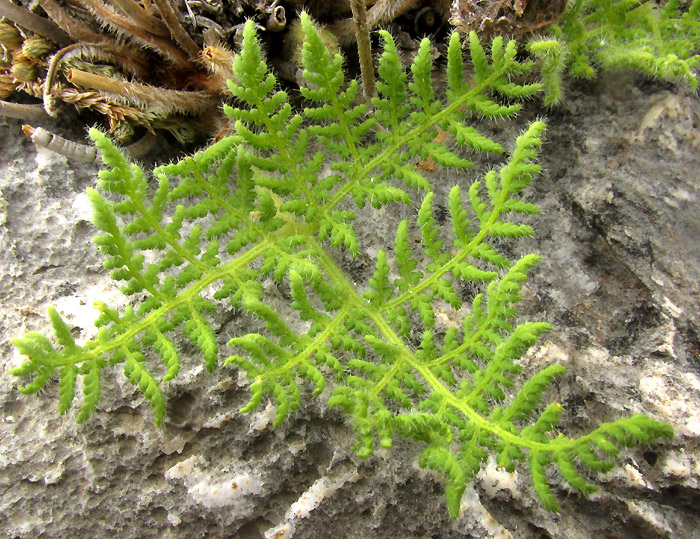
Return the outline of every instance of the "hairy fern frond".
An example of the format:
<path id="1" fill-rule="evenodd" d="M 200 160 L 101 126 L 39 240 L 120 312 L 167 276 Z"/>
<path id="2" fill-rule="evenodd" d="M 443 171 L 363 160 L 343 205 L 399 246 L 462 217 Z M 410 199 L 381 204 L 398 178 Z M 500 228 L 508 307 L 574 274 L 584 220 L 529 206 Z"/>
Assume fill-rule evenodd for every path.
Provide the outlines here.
<path id="1" fill-rule="evenodd" d="M 700 22 L 698 2 L 694 0 L 682 9 L 678 0 L 656 3 L 637 0 L 576 0 L 569 3 L 561 19 L 549 28 L 550 36 L 532 40 L 527 47 L 539 64 L 545 89 L 545 103 L 552 105 L 561 99 L 561 74 L 566 71 L 576 77 L 593 78 L 597 68 L 632 68 L 655 78 L 687 84 L 693 90 L 697 89 L 698 81 L 696 70 L 700 62 Z"/>
<path id="2" fill-rule="evenodd" d="M 455 184 L 448 196 L 450 224 L 442 228 L 433 214 L 437 195 L 415 163 L 428 158 L 458 171 L 469 168 L 468 150 L 503 153 L 503 148 L 468 124 L 473 115 L 498 119 L 518 112 L 516 100 L 534 94 L 540 86 L 515 84 L 513 75 L 527 71 L 529 64 L 518 62 L 515 42 L 496 38 L 488 52 L 472 34 L 467 45 L 475 76 L 466 79 L 459 36 L 449 38 L 446 97 L 439 97 L 434 90 L 429 42 L 424 40 L 410 68 L 403 67 L 391 35 L 383 31 L 377 95 L 369 105 L 357 102 L 359 83 L 345 81 L 341 57 L 328 49 L 307 15 L 302 13 L 305 110 L 295 111 L 262 58 L 254 23 L 245 24 L 241 51 L 235 57 L 230 89 L 237 102 L 225 108 L 236 132 L 189 158 L 154 169 L 155 190 L 150 189 L 143 169 L 129 162 L 101 131 L 90 131 L 105 164 L 96 189 L 88 190 L 98 234 L 94 240 L 106 257 L 105 266 L 134 304 L 120 311 L 96 301 L 98 336 L 78 345 L 58 312 L 49 311 L 56 342 L 34 332 L 12 342 L 27 359 L 12 374 L 30 380 L 18 390 L 36 394 L 58 373 L 59 411 L 66 414 L 74 401 L 78 379 L 84 390 L 76 420 L 83 422 L 98 410 L 102 372 L 121 363 L 125 377 L 140 390 L 153 409 L 156 426 L 166 421 L 164 384 L 178 375 L 183 357 L 178 342 L 184 337 L 199 350 L 209 371 L 221 362 L 223 351 L 210 317 L 224 302 L 261 322 L 258 331 L 231 337 L 224 365 L 241 369 L 250 381 L 250 400 L 240 411 L 249 413 L 268 398 L 276 404 L 275 426 L 281 424 L 301 403 L 307 392 L 320 397 L 329 386 L 328 406 L 345 410 L 356 436 L 357 456 L 368 457 L 377 443 L 388 449 L 397 434 L 425 444 L 418 463 L 446 475 L 446 499 L 451 516 L 457 516 L 463 491 L 491 452 L 508 471 L 519 461 L 528 461 L 536 493 L 550 510 L 557 507 L 547 470 L 556 467 L 573 490 L 591 492 L 579 470 L 604 471 L 621 448 L 673 434 L 669 427 L 641 415 L 604 425 L 578 440 L 556 433 L 562 407 L 555 403 L 540 409 L 545 390 L 565 369 L 551 364 L 520 385 L 520 358 L 551 325 L 543 322 L 517 322 L 517 309 L 529 274 L 540 258 L 533 254 L 511 261 L 503 242 L 534 234 L 519 218 L 540 211 L 521 195 L 541 170 L 536 161 L 545 126 L 537 120 L 518 137 L 507 161 L 465 190 Z M 420 197 L 416 219 L 400 221 L 394 238 L 377 250 L 375 269 L 367 283 L 355 284 L 338 263 L 339 249 L 355 255 L 366 248 L 352 223 L 367 203 L 376 208 L 396 203 L 408 204 Z M 290 309 L 279 310 L 261 283 L 268 278 L 289 289 Z M 448 130 L 466 151 L 450 150 L 435 141 L 438 129 Z M 437 309 L 459 322 L 442 334 L 435 326 Z M 467 307 L 460 292 L 465 282 L 483 287 Z"/>

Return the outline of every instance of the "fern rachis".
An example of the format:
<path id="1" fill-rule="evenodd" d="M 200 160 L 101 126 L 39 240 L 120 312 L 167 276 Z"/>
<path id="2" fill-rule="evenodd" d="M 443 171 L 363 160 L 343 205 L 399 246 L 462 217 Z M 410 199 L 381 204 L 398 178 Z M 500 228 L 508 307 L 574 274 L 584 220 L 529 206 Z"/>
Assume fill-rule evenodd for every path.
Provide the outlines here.
<path id="1" fill-rule="evenodd" d="M 226 364 L 243 370 L 250 381 L 251 398 L 242 411 L 251 412 L 267 397 L 276 403 L 276 426 L 301 404 L 300 381 L 307 380 L 315 396 L 332 384 L 328 406 L 343 408 L 352 422 L 359 457 L 369 457 L 376 441 L 389 448 L 396 434 L 424 443 L 419 464 L 446 474 L 446 499 L 451 516 L 457 516 L 462 493 L 491 451 L 506 470 L 527 457 L 536 493 L 548 509 L 558 509 L 545 471 L 554 466 L 569 486 L 583 494 L 593 490 L 577 470 L 606 471 L 621 447 L 673 435 L 668 426 L 643 416 L 615 421 L 577 439 L 554 433 L 563 409 L 555 402 L 538 411 L 543 392 L 564 369 L 556 364 L 541 370 L 510 395 L 520 369 L 518 358 L 551 326 L 542 322 L 515 323 L 522 287 L 539 258 L 531 254 L 512 262 L 493 245 L 495 239 L 531 236 L 532 227 L 512 221 L 519 214 L 537 214 L 537 206 L 519 197 L 541 169 L 535 162 L 545 124 L 535 121 L 518 139 L 508 161 L 463 192 L 459 185 L 450 190 L 448 203 L 452 233 L 441 230 L 433 215 L 433 187 L 412 163 L 429 157 L 442 166 L 465 170 L 471 163 L 434 141 L 438 128 L 449 131 L 461 145 L 498 154 L 504 150 L 465 122 L 473 112 L 490 118 L 514 115 L 519 105 L 499 105 L 494 96 L 521 99 L 538 91 L 539 85 L 516 85 L 510 79 L 530 67 L 516 60 L 516 43 L 494 39 L 489 56 L 473 33 L 468 42 L 474 78 L 465 80 L 460 38 L 453 34 L 448 51 L 446 103 L 433 91 L 429 42 L 424 40 L 407 76 L 390 35 L 382 32 L 384 51 L 379 64 L 378 94 L 370 105 L 356 104 L 359 84 L 344 82 L 341 57 L 328 51 L 312 22 L 303 13 L 305 86 L 301 90 L 310 105 L 301 113 L 295 113 L 262 59 L 252 22 L 245 26 L 242 50 L 234 59 L 235 80 L 228 84 L 238 104 L 225 108 L 237 132 L 190 158 L 153 170 L 159 186 L 151 196 L 143 170 L 127 161 L 100 131 L 90 131 L 107 167 L 100 174 L 97 190 L 89 190 L 100 235 L 94 239 L 108 258 L 105 264 L 126 294 L 146 297 L 121 313 L 98 302 L 98 337 L 79 346 L 56 310 L 49 313 L 59 347 L 35 332 L 13 342 L 28 359 L 13 374 L 32 378 L 19 391 L 36 394 L 56 373 L 59 378 L 59 411 L 66 414 L 73 402 L 77 378 L 83 377 L 83 400 L 76 419 L 81 423 L 97 410 L 101 372 L 109 365 L 124 364 L 124 375 L 142 391 L 154 410 L 157 426 L 165 420 L 165 400 L 160 386 L 177 375 L 180 355 L 172 337 L 179 330 L 202 352 L 208 370 L 216 368 L 221 350 L 207 316 L 223 300 L 264 322 L 264 331 L 232 337 Z M 393 243 L 378 251 L 375 269 L 367 285 L 358 288 L 337 264 L 337 250 L 345 249 L 355 256 L 362 248 L 352 223 L 358 210 L 411 200 L 423 192 L 415 222 L 401 221 Z M 435 332 L 435 305 L 444 303 L 456 311 L 463 307 L 455 288 L 461 281 L 486 284 L 458 329 Z M 302 327 L 276 313 L 260 282 L 267 275 L 287 287 Z M 408 239 L 412 232 L 422 235 L 421 257 L 414 253 Z M 153 355 L 162 362 L 165 373 L 159 381 L 150 365 Z M 146 263 L 146 250 L 158 255 L 155 262 Z M 311 139 L 320 149 L 311 155 Z"/>

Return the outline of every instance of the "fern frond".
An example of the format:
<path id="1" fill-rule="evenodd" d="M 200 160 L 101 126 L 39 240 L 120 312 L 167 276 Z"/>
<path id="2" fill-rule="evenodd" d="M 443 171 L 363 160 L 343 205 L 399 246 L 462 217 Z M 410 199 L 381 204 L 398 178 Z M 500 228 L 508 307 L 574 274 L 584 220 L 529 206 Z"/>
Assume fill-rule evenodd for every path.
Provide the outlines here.
<path id="1" fill-rule="evenodd" d="M 565 369 L 559 365 L 555 364 L 547 367 L 527 380 L 506 409 L 499 415 L 498 420 L 500 422 L 508 421 L 512 419 L 524 420 L 528 418 L 539 404 L 543 393 L 551 383 L 555 377 L 565 374 Z"/>
<path id="2" fill-rule="evenodd" d="M 697 9 L 691 4 L 681 12 L 677 2 L 653 3 L 630 0 L 620 2 L 609 0 L 577 0 L 569 3 L 558 23 L 550 27 L 551 37 L 530 41 L 528 48 L 539 64 L 545 89 L 545 104 L 552 105 L 558 103 L 561 93 L 561 75 L 566 70 L 575 77 L 593 78 L 597 68 L 633 68 L 651 77 L 687 84 L 693 91 L 698 87 L 697 68 L 700 63 L 700 51 L 697 44 L 700 40 L 700 23 L 697 16 Z"/>
<path id="3" fill-rule="evenodd" d="M 534 233 L 522 217 L 539 211 L 523 194 L 540 170 L 536 161 L 545 126 L 535 121 L 517 139 L 509 159 L 464 191 L 456 184 L 443 202 L 415 163 L 428 158 L 458 172 L 470 167 L 469 151 L 503 154 L 503 148 L 471 125 L 475 115 L 497 118 L 516 114 L 519 100 L 536 92 L 540 86 L 515 84 L 531 64 L 518 61 L 516 42 L 496 38 L 488 49 L 472 33 L 467 44 L 475 77 L 466 78 L 459 35 L 449 37 L 446 96 L 436 95 L 429 41 L 423 40 L 411 66 L 403 67 L 391 35 L 383 31 L 377 95 L 370 105 L 357 102 L 359 83 L 345 80 L 341 55 L 329 48 L 306 13 L 300 14 L 304 83 L 301 89 L 307 108 L 296 112 L 262 58 L 254 22 L 247 22 L 229 87 L 237 102 L 224 108 L 236 132 L 195 155 L 152 171 L 157 185 L 150 191 L 145 171 L 125 158 L 103 132 L 90 131 L 105 164 L 96 189 L 88 190 L 99 235 L 94 240 L 105 255 L 105 266 L 134 305 L 118 310 L 96 301 L 98 337 L 78 345 L 56 310 L 48 312 L 56 342 L 34 332 L 12 342 L 27 359 L 12 373 L 29 380 L 19 391 L 36 394 L 58 373 L 59 412 L 70 409 L 79 379 L 84 392 L 76 420 L 84 423 L 98 408 L 103 370 L 118 365 L 151 405 L 157 426 L 167 421 L 163 385 L 176 377 L 185 358 L 176 343 L 185 336 L 210 371 L 218 366 L 222 348 L 213 318 L 222 304 L 240 310 L 258 322 L 258 332 L 233 334 L 224 365 L 242 370 L 250 382 L 250 400 L 240 411 L 251 412 L 269 398 L 276 406 L 274 425 L 279 425 L 296 410 L 307 395 L 320 396 L 329 388 L 328 406 L 341 408 L 350 418 L 358 456 L 368 458 L 377 444 L 389 449 L 396 434 L 426 444 L 418 462 L 446 476 L 446 499 L 451 516 L 457 517 L 462 493 L 491 453 L 507 470 L 528 461 L 535 490 L 548 508 L 557 508 L 548 477 L 549 468 L 558 468 L 565 482 L 580 493 L 591 491 L 584 470 L 605 471 L 622 448 L 672 435 L 669 427 L 641 415 L 605 425 L 575 440 L 556 433 L 563 408 L 554 402 L 537 414 L 550 382 L 565 370 L 553 364 L 519 386 L 520 358 L 550 326 L 542 321 L 519 322 L 517 309 L 529 274 L 540 258 L 533 254 L 511 261 L 504 243 Z M 394 239 L 377 237 L 375 269 L 367 282 L 354 283 L 338 261 L 341 250 L 354 256 L 368 249 L 354 222 L 368 204 L 379 209 L 395 203 L 412 204 L 421 197 L 416 217 L 399 222 Z M 451 132 L 460 148 L 452 152 L 435 140 L 439 128 Z M 265 283 L 284 291 L 292 299 L 283 309 Z M 433 207 L 447 204 L 451 223 L 442 227 Z M 464 284 L 482 290 L 466 305 Z"/>

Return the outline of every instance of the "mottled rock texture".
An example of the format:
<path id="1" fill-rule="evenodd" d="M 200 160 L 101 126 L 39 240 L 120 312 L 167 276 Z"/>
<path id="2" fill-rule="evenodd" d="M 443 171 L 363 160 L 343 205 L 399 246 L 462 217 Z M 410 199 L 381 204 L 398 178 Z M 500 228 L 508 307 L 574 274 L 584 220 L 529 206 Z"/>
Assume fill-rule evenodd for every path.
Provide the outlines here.
<path id="1" fill-rule="evenodd" d="M 118 306 L 122 301 L 90 239 L 93 233 L 85 188 L 94 184 L 95 168 L 36 152 L 11 121 L 0 127 L 0 394 L 0 534 L 9 537 L 105 537 L 134 538 L 263 537 L 267 529 L 301 538 L 500 537 L 561 539 L 691 537 L 700 529 L 700 336 L 700 218 L 700 101 L 680 88 L 637 80 L 616 72 L 595 83 L 570 85 L 565 103 L 550 111 L 530 102 L 518 125 L 495 123 L 491 134 L 511 147 L 517 130 L 536 117 L 548 116 L 548 134 L 541 161 L 546 168 L 529 195 L 543 210 L 532 222 L 537 236 L 516 246 L 517 253 L 537 251 L 545 257 L 531 279 L 522 312 L 527 319 L 551 321 L 555 328 L 524 359 L 526 371 L 556 360 L 569 370 L 546 395 L 565 406 L 563 432 L 585 433 L 600 422 L 641 412 L 673 424 L 677 434 L 673 441 L 625 453 L 619 468 L 597 480 L 600 492 L 588 499 L 556 489 L 563 508 L 560 514 L 547 513 L 536 500 L 526 473 L 507 474 L 490 463 L 464 495 L 462 516 L 454 522 L 448 516 L 439 479 L 417 467 L 418 444 L 399 440 L 391 451 L 379 450 L 368 460 L 359 461 L 351 450 L 352 435 L 339 412 L 326 410 L 322 400 L 311 400 L 277 429 L 271 428 L 271 407 L 245 417 L 236 411 L 247 401 L 246 383 L 227 367 L 208 375 L 194 351 L 185 348 L 183 372 L 166 386 L 169 405 L 165 427 L 155 429 L 150 409 L 121 374 L 107 369 L 99 412 L 83 426 L 75 425 L 72 414 L 58 416 L 55 383 L 37 398 L 18 394 L 6 369 L 19 360 L 8 340 L 29 331 L 49 331 L 46 307 L 56 305 L 82 337 L 91 336 L 95 298 Z M 358 281 L 371 275 L 373 262 L 372 235 L 393 235 L 396 220 L 415 211 L 415 206 L 360 222 L 366 252 L 346 266 Z M 222 311 L 215 322 L 222 343 L 246 322 L 235 313 Z M 446 175 L 437 182 L 444 195 L 455 181 L 467 186 L 496 162 L 485 162 L 461 178 Z"/>

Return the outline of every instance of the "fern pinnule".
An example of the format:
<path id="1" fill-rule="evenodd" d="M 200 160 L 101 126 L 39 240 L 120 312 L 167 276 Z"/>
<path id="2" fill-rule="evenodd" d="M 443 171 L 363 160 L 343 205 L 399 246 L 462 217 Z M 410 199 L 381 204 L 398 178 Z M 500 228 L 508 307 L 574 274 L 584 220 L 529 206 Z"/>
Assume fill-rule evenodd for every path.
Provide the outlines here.
<path id="1" fill-rule="evenodd" d="M 512 419 L 521 420 L 527 420 L 539 404 L 541 400 L 543 392 L 547 389 L 555 377 L 563 375 L 567 371 L 560 365 L 554 364 L 546 367 L 534 375 L 526 381 L 516 395 L 505 409 L 495 408 L 491 415 L 491 419 L 500 423 L 508 422 Z"/>

